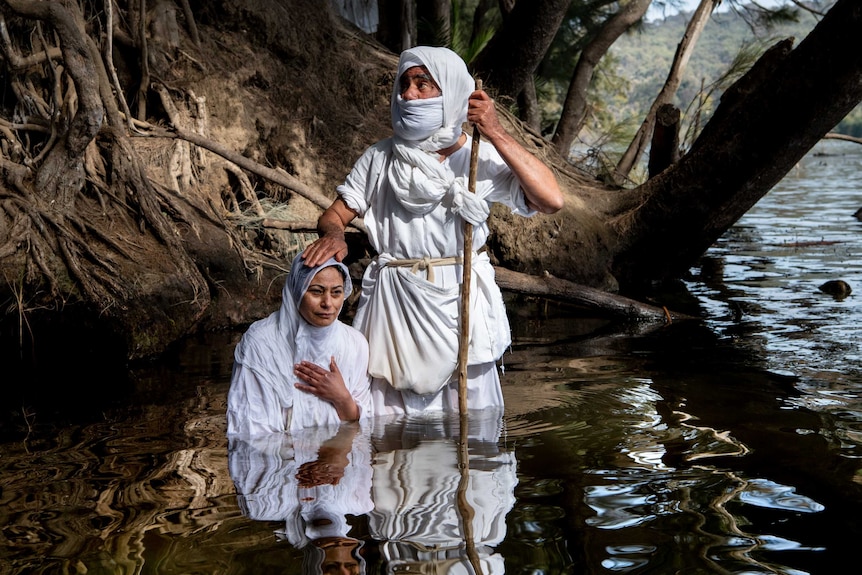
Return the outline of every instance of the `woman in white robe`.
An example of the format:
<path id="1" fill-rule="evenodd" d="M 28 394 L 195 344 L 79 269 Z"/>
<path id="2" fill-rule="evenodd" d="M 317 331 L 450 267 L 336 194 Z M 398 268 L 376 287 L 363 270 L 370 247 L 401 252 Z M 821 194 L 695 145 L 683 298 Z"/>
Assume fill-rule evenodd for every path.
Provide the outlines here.
<path id="1" fill-rule="evenodd" d="M 334 255 L 338 259 L 345 257 L 344 227 L 355 217 L 362 217 L 371 243 L 378 255 L 366 269 L 354 324 L 369 340 L 374 415 L 458 410 L 458 350 L 460 335 L 460 302 L 465 221 L 473 225 L 472 281 L 470 288 L 467 406 L 477 410 L 504 405 L 496 364 L 512 341 L 505 307 L 488 255 L 481 250 L 489 235 L 487 221 L 492 203 L 502 203 L 521 216 L 555 212 L 563 206 L 563 197 L 552 171 L 520 145 L 502 128 L 489 95 L 477 89 L 462 59 L 448 48 L 417 47 L 402 52 L 391 102 L 394 136 L 374 144 L 360 157 L 338 191 L 339 196 L 317 222 L 322 237 L 304 251 L 309 266 Z M 472 145 L 461 127 L 469 119 L 484 136 L 479 148 L 475 194 L 467 190 Z"/>
<path id="2" fill-rule="evenodd" d="M 337 319 L 344 302 L 353 289 L 346 265 L 331 259 L 315 267 L 305 266 L 300 253 L 294 260 L 284 287 L 280 309 L 269 316 L 252 324 L 237 345 L 227 408 L 228 435 L 255 435 L 293 430 L 367 417 L 372 411 L 367 369 L 368 343 L 360 332 Z M 334 277 L 325 270 L 338 270 Z"/>

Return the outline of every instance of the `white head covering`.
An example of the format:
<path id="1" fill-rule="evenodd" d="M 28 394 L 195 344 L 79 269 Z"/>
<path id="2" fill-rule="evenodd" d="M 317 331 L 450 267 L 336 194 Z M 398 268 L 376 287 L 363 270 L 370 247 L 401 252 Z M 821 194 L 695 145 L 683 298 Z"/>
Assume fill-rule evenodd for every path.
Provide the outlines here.
<path id="1" fill-rule="evenodd" d="M 293 325 L 301 317 L 298 310 L 302 299 L 317 273 L 328 267 L 336 267 L 343 277 L 344 300 L 345 302 L 352 292 L 352 283 L 350 279 L 348 268 L 342 263 L 332 258 L 317 267 L 310 267 L 306 265 L 300 252 L 293 260 L 290 272 L 283 288 L 282 303 L 279 312 L 279 324 L 287 328 L 294 333 L 299 329 Z"/>
<path id="2" fill-rule="evenodd" d="M 401 134 L 402 139 L 410 140 L 412 145 L 427 151 L 435 151 L 446 148 L 456 143 L 462 132 L 461 126 L 467 120 L 467 107 L 469 96 L 475 89 L 475 82 L 462 58 L 449 48 L 420 46 L 403 51 L 400 57 L 397 77 L 393 87 L 391 102 L 391 110 L 393 127 L 399 126 L 401 119 L 401 109 L 403 101 L 400 95 L 400 78 L 410 67 L 425 66 L 434 80 L 442 91 L 442 123 L 432 135 L 419 141 L 408 138 L 409 134 Z M 396 127 L 396 137 L 399 131 Z"/>
<path id="3" fill-rule="evenodd" d="M 411 212 L 420 215 L 430 212 L 449 194 L 460 207 L 464 202 L 458 199 L 467 191 L 466 177 L 452 175 L 439 162 L 436 152 L 456 144 L 462 133 L 462 125 L 467 119 L 468 100 L 475 87 L 475 82 L 462 58 L 448 48 L 420 46 L 402 52 L 391 100 L 391 111 L 394 134 L 393 141 L 393 158 L 388 171 L 390 185 L 400 203 Z M 400 79 L 406 70 L 416 66 L 425 66 L 442 91 L 442 97 L 406 102 L 400 96 Z M 429 118 L 439 112 L 434 106 L 442 106 L 440 126 L 428 135 L 432 127 L 422 130 L 410 123 L 411 118 L 422 117 Z M 487 217 L 488 209 L 479 204 L 478 214 L 473 223 L 479 223 Z"/>
<path id="4" fill-rule="evenodd" d="M 284 286 L 282 296 L 282 303 L 278 311 L 270 316 L 275 323 L 276 345 L 274 350 L 267 350 L 267 353 L 274 353 L 277 357 L 267 360 L 268 364 L 289 366 L 292 372 L 293 364 L 303 360 L 314 361 L 313 346 L 303 345 L 303 343 L 316 342 L 318 349 L 327 350 L 331 348 L 323 343 L 335 326 L 335 322 L 327 326 L 313 326 L 303 319 L 299 312 L 300 303 L 315 276 L 322 270 L 329 267 L 336 267 L 343 276 L 344 302 L 353 290 L 347 266 L 333 258 L 316 267 L 307 267 L 300 253 L 293 260 L 291 269 Z M 328 356 L 325 364 L 320 364 L 328 368 Z M 256 367 L 245 360 L 246 365 Z"/>

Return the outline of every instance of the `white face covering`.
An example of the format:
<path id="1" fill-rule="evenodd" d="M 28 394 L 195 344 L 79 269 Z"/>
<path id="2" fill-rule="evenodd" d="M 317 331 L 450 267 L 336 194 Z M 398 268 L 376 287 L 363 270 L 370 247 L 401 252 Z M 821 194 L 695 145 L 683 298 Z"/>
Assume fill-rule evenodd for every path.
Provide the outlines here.
<path id="1" fill-rule="evenodd" d="M 464 62 L 457 54 L 446 48 L 421 46 L 406 50 L 401 54 L 398 70 L 398 79 L 410 68 L 423 65 L 440 88 L 442 95 L 434 98 L 405 100 L 400 95 L 400 81 L 396 80 L 392 93 L 391 112 L 394 133 L 393 158 L 388 170 L 389 182 L 397 200 L 412 213 L 423 214 L 430 212 L 447 196 L 457 196 L 465 187 L 443 168 L 436 153 L 457 143 L 462 134 L 462 124 L 466 121 L 469 96 L 475 88 L 475 83 Z M 479 215 L 471 219 L 481 222 L 487 217 L 488 207 L 481 201 Z M 454 205 L 461 206 L 464 202 L 453 201 Z"/>
<path id="2" fill-rule="evenodd" d="M 433 98 L 423 99 L 404 100 L 400 94 L 396 96 L 397 117 L 393 117 L 393 130 L 398 137 L 408 141 L 420 141 L 428 139 L 443 126 L 443 96 Z"/>

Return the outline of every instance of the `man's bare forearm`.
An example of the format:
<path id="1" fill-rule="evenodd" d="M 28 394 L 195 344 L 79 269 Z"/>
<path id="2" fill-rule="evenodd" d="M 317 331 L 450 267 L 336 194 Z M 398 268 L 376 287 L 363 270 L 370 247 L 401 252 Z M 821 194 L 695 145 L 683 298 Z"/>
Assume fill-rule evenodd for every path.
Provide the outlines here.
<path id="1" fill-rule="evenodd" d="M 346 226 L 342 221 L 340 216 L 335 211 L 327 210 L 318 218 L 317 227 L 318 233 L 320 237 L 327 236 L 339 239 L 344 239 L 345 235 Z"/>

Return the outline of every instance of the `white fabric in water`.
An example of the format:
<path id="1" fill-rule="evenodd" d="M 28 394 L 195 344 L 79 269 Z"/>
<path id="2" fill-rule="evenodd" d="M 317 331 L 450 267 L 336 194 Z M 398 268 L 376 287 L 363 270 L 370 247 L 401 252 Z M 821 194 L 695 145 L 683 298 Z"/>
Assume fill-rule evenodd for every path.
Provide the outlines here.
<path id="1" fill-rule="evenodd" d="M 325 327 L 312 326 L 299 315 L 298 306 L 312 279 L 320 270 L 335 265 L 346 275 L 347 268 L 333 259 L 315 268 L 309 269 L 297 255 L 283 290 L 281 308 L 269 316 L 252 324 L 237 345 L 227 408 L 228 435 L 252 435 L 301 429 L 310 426 L 336 424 L 341 422 L 332 404 L 311 394 L 297 390 L 293 384 L 299 380 L 293 372 L 295 364 L 304 359 L 330 370 L 330 357 L 334 356 L 347 387 L 360 409 L 360 416 L 365 417 L 371 414 L 371 400 L 367 370 L 368 346 L 366 339 L 359 331 L 339 321 Z M 345 299 L 352 289 L 349 274 L 345 276 Z"/>
<path id="2" fill-rule="evenodd" d="M 346 515 L 363 515 L 373 508 L 371 497 L 371 448 L 369 430 L 361 426 L 351 442 L 343 475 L 336 484 L 301 486 L 296 476 L 299 470 L 317 460 L 320 449 L 329 441 L 335 440 L 340 428 L 322 426 L 287 434 L 283 433 L 260 435 L 246 438 L 232 437 L 229 442 L 228 460 L 230 476 L 236 488 L 239 507 L 245 516 L 257 521 L 284 521 L 284 530 L 278 534 L 297 548 L 302 548 L 311 541 L 324 537 L 347 536 L 350 529 Z"/>
<path id="3" fill-rule="evenodd" d="M 457 367 L 460 332 L 460 284 L 441 286 L 427 280 L 427 273 L 415 274 L 407 267 L 388 267 L 391 256 L 383 254 L 370 265 L 371 269 L 363 280 L 363 289 L 367 284 L 371 294 L 354 320 L 357 327 L 369 336 L 369 373 L 374 377 L 385 379 L 395 388 L 421 394 L 436 393 L 449 381 Z M 505 309 L 487 254 L 474 254 L 474 271 L 471 282 L 470 343 L 468 350 L 468 363 L 473 365 L 492 362 L 501 356 L 511 341 Z"/>
<path id="4" fill-rule="evenodd" d="M 401 559 L 411 563 L 435 558 L 410 556 L 407 545 L 399 547 L 396 543 L 408 543 L 410 548 L 431 551 L 439 556 L 446 551 L 463 551 L 465 529 L 459 507 L 459 489 L 465 485 L 465 500 L 472 512 L 472 541 L 485 554 L 504 541 L 507 533 L 506 517 L 515 504 L 514 490 L 517 485 L 517 462 L 514 451 L 500 449 L 502 410 L 486 410 L 480 413 L 470 412 L 468 446 L 469 461 L 463 462 L 459 453 L 460 431 L 454 420 L 440 419 L 436 421 L 424 415 L 416 419 L 404 418 L 375 418 L 372 440 L 376 452 L 373 459 L 372 498 L 375 508 L 369 515 L 368 527 L 371 538 L 390 544 L 391 559 Z"/>

